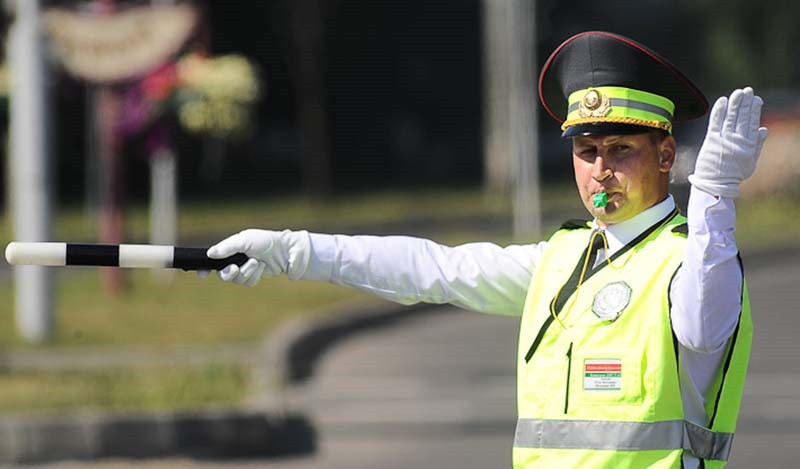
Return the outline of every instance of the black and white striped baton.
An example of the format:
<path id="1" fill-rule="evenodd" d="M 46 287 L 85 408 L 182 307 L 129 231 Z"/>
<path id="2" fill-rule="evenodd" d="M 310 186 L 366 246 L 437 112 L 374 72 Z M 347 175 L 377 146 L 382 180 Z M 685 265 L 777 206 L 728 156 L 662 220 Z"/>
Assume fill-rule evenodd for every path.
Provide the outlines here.
<path id="1" fill-rule="evenodd" d="M 99 266 L 129 268 L 175 268 L 187 271 L 198 270 L 220 270 L 231 264 L 243 265 L 249 258 L 241 253 L 222 259 L 211 259 L 206 254 L 207 248 L 199 248 L 138 244 L 89 244 L 54 242 L 12 242 L 6 247 L 5 256 L 8 263 L 14 265 L 64 266 Z"/>

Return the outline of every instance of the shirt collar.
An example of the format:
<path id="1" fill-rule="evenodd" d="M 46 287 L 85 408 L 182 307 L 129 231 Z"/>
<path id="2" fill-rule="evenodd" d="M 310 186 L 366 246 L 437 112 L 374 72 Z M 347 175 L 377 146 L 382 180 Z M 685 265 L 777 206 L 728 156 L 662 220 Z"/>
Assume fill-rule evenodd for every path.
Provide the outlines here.
<path id="1" fill-rule="evenodd" d="M 625 221 L 607 226 L 604 230 L 608 241 L 609 255 L 615 252 L 625 245 L 633 240 L 640 234 L 650 227 L 670 214 L 675 208 L 675 203 L 672 195 L 668 195 L 666 199 Z M 597 225 L 597 220 L 595 219 L 592 224 L 592 230 L 600 229 Z"/>

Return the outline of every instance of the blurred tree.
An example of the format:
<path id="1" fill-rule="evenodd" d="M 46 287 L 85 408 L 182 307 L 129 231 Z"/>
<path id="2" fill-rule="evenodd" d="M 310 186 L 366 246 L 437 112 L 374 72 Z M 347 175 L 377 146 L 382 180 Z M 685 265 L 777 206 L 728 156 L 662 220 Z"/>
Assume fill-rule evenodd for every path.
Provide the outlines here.
<path id="1" fill-rule="evenodd" d="M 699 30 L 705 54 L 710 82 L 716 87 L 727 89 L 734 83 L 773 88 L 795 87 L 800 76 L 800 62 L 794 58 L 796 45 L 800 39 L 800 30 L 797 19 L 800 15 L 800 2 L 788 0 L 764 0 L 756 2 L 749 0 L 680 0 L 679 6 L 687 15 L 702 18 Z"/>
<path id="2" fill-rule="evenodd" d="M 323 73 L 325 60 L 324 33 L 324 17 L 328 4 L 322 0 L 291 0 L 289 3 L 290 69 L 294 79 L 294 90 L 298 115 L 298 121 L 302 137 L 304 184 L 306 190 L 310 195 L 318 197 L 329 194 L 331 190 L 331 165 L 328 114 L 325 102 L 325 78 Z"/>

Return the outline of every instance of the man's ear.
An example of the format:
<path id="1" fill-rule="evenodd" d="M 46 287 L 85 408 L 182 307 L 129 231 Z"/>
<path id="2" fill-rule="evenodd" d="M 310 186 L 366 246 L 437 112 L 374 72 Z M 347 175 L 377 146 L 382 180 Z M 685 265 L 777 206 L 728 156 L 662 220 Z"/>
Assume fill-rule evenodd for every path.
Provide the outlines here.
<path id="1" fill-rule="evenodd" d="M 676 142 L 673 136 L 670 135 L 662 140 L 659 146 L 659 163 L 660 171 L 664 173 L 668 173 L 674 165 L 676 156 Z"/>

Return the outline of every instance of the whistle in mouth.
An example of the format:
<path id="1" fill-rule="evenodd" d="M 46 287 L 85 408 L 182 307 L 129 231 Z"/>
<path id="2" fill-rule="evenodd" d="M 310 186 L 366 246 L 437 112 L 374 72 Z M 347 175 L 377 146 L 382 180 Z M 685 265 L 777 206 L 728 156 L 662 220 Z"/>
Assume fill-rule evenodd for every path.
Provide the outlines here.
<path id="1" fill-rule="evenodd" d="M 604 192 L 599 192 L 593 196 L 593 204 L 595 208 L 602 208 L 606 207 L 608 199 L 608 194 Z"/>

